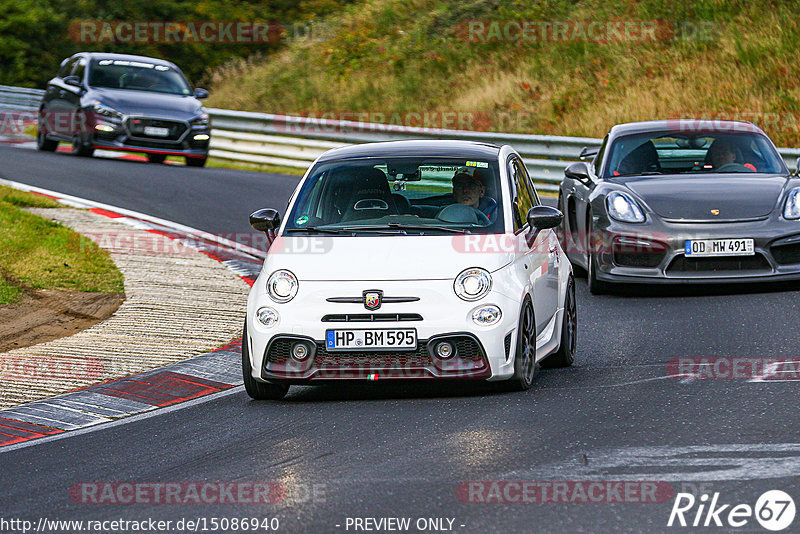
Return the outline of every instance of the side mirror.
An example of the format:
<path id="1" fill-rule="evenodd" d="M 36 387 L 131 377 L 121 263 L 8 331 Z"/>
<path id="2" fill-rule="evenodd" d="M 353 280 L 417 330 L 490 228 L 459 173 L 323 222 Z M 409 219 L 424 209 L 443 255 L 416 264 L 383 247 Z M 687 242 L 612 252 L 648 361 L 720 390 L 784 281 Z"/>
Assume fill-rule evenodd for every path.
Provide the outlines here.
<path id="1" fill-rule="evenodd" d="M 531 208 L 527 214 L 527 220 L 531 227 L 540 230 L 545 229 L 554 228 L 560 225 L 563 219 L 563 215 L 561 211 L 555 208 L 543 205 L 539 205 Z"/>
<path id="2" fill-rule="evenodd" d="M 276 210 L 267 208 L 256 211 L 249 216 L 250 225 L 256 230 L 262 232 L 266 232 L 278 229 L 281 223 L 280 215 Z"/>
<path id="3" fill-rule="evenodd" d="M 564 172 L 566 177 L 573 179 L 585 184 L 591 184 L 590 173 L 588 164 L 584 162 L 576 162 L 569 165 Z"/>
<path id="4" fill-rule="evenodd" d="M 209 97 L 209 93 L 206 89 L 200 88 L 195 88 L 194 93 L 194 97 L 198 99 L 205 99 Z"/>
<path id="5" fill-rule="evenodd" d="M 63 81 L 67 85 L 73 86 L 75 87 L 82 88 L 83 86 L 79 77 L 77 76 L 66 76 Z"/>

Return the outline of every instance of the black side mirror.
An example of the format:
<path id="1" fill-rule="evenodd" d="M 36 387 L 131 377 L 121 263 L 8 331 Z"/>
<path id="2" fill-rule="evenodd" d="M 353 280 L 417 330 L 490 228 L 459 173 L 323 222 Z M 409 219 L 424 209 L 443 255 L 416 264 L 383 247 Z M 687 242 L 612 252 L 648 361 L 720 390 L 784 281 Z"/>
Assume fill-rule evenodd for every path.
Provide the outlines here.
<path id="1" fill-rule="evenodd" d="M 79 77 L 77 76 L 66 76 L 63 80 L 66 85 L 74 86 L 75 87 L 82 88 L 83 86 Z"/>
<path id="2" fill-rule="evenodd" d="M 278 229 L 281 223 L 280 215 L 276 210 L 267 208 L 256 211 L 249 216 L 250 225 L 256 230 L 262 232 L 266 232 Z"/>
<path id="3" fill-rule="evenodd" d="M 588 164 L 584 162 L 576 162 L 569 165 L 564 172 L 566 177 L 573 179 L 585 184 L 590 184 L 591 182 Z"/>
<path id="4" fill-rule="evenodd" d="M 205 99 L 209 97 L 209 93 L 206 89 L 200 88 L 195 88 L 194 93 L 194 97 L 198 99 Z"/>
<path id="5" fill-rule="evenodd" d="M 563 215 L 561 211 L 555 208 L 543 205 L 539 205 L 531 208 L 527 214 L 527 218 L 529 225 L 533 228 L 540 230 L 545 229 L 554 228 L 560 225 L 563 219 Z"/>

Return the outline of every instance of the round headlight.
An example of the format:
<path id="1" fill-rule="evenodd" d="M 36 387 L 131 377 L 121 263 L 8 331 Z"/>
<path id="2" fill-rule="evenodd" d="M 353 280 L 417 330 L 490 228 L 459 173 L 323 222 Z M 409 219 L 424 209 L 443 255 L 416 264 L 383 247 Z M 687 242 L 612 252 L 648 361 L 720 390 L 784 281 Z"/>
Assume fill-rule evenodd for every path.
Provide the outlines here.
<path id="1" fill-rule="evenodd" d="M 268 295 L 276 302 L 281 303 L 285 303 L 291 301 L 297 293 L 299 284 L 297 279 L 294 274 L 286 270 L 279 270 L 272 273 L 267 282 Z"/>
<path id="2" fill-rule="evenodd" d="M 456 278 L 454 284 L 454 290 L 457 296 L 463 300 L 469 301 L 473 301 L 481 299 L 490 291 L 492 283 L 491 275 L 483 269 L 479 268 L 470 268 L 461 272 Z"/>
<path id="3" fill-rule="evenodd" d="M 277 311 L 272 308 L 268 307 L 261 307 L 256 313 L 256 317 L 260 323 L 266 327 L 270 328 L 274 326 L 278 323 L 279 319 L 279 315 Z"/>
<path id="4" fill-rule="evenodd" d="M 473 310 L 471 316 L 474 323 L 480 326 L 489 326 L 498 322 L 502 318 L 502 313 L 499 307 L 494 305 L 489 305 L 485 306 L 482 306 Z"/>

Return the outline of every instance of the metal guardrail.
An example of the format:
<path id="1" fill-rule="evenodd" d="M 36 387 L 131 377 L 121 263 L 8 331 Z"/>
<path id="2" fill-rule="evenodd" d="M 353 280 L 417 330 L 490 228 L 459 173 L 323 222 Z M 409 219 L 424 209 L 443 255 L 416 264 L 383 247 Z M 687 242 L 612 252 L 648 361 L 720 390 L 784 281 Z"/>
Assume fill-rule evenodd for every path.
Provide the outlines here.
<path id="1" fill-rule="evenodd" d="M 362 122 L 299 117 L 211 108 L 209 112 L 213 125 L 210 156 L 237 162 L 265 165 L 274 165 L 304 169 L 317 157 L 328 149 L 358 143 L 395 140 L 424 139 L 458 139 L 512 145 L 521 155 L 539 190 L 556 191 L 563 176 L 563 170 L 570 162 L 577 161 L 581 150 L 588 146 L 598 146 L 602 140 L 594 138 L 550 136 L 422 128 Z M 0 110 L 35 112 L 45 91 L 40 90 L 0 85 Z M 800 155 L 800 149 L 780 148 L 779 152 L 790 169 L 795 169 L 796 160 Z"/>

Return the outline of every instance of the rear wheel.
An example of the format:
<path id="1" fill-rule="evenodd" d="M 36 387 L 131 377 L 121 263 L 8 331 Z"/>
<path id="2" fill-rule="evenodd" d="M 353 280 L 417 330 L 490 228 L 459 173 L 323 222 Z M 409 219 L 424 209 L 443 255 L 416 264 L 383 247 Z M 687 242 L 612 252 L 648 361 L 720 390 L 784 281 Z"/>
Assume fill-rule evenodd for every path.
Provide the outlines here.
<path id="1" fill-rule="evenodd" d="M 186 157 L 185 160 L 187 166 L 192 167 L 204 167 L 206 163 L 207 158 L 203 157 L 202 158 L 190 157 Z"/>
<path id="2" fill-rule="evenodd" d="M 166 154 L 148 153 L 147 156 L 148 162 L 153 163 L 163 163 L 166 159 Z"/>
<path id="3" fill-rule="evenodd" d="M 529 389 L 538 370 L 538 364 L 535 360 L 536 356 L 536 332 L 534 312 L 530 299 L 526 298 L 520 315 L 514 363 L 514 374 L 508 382 L 509 389 L 516 391 L 524 391 Z"/>
<path id="4" fill-rule="evenodd" d="M 542 367 L 547 368 L 553 368 L 568 367 L 573 364 L 576 345 L 577 329 L 578 324 L 577 319 L 577 313 L 575 293 L 575 285 L 573 277 L 570 277 L 568 282 L 564 307 L 564 315 L 562 323 L 561 338 L 559 350 L 542 361 Z"/>
<path id="5" fill-rule="evenodd" d="M 263 383 L 256 380 L 252 377 L 252 368 L 249 355 L 247 326 L 246 323 L 243 330 L 242 347 L 242 362 L 243 380 L 246 392 L 253 400 L 280 400 L 285 396 L 289 389 L 289 384 Z"/>
<path id="6" fill-rule="evenodd" d="M 52 152 L 56 150 L 58 145 L 58 142 L 47 138 L 46 130 L 45 130 L 43 125 L 40 125 L 37 134 L 37 149 L 41 151 L 45 151 Z"/>

